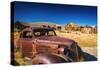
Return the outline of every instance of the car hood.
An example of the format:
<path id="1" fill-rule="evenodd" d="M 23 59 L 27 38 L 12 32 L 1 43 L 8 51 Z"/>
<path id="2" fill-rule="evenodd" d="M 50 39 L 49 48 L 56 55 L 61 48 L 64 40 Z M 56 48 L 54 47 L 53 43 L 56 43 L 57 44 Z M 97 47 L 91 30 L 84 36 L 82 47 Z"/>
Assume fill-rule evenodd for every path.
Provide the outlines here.
<path id="1" fill-rule="evenodd" d="M 62 37 L 56 36 L 42 36 L 38 38 L 38 40 L 42 41 L 40 40 L 45 41 L 52 42 L 64 44 L 72 44 L 74 41 L 70 39 Z"/>

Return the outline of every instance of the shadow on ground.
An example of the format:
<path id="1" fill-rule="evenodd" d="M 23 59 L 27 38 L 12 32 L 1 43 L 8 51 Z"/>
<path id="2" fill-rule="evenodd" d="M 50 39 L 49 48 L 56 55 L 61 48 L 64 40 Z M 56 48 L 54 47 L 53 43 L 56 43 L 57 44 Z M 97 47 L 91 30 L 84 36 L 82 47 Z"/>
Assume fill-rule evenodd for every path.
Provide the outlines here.
<path id="1" fill-rule="evenodd" d="M 97 61 L 97 58 L 94 56 L 90 54 L 85 52 L 86 57 L 86 61 Z"/>

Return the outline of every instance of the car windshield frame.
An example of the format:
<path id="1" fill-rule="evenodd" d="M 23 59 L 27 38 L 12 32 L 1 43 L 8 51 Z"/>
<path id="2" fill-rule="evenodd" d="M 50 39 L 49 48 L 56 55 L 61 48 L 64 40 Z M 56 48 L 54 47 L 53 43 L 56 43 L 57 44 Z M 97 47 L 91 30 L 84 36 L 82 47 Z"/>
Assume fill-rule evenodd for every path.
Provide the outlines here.
<path id="1" fill-rule="evenodd" d="M 46 36 L 56 36 L 56 34 L 54 30 L 55 29 L 47 28 L 48 29 L 44 28 L 38 28 L 33 30 L 34 37 Z M 51 31 L 55 34 L 53 35 L 48 35 L 49 30 L 50 32 Z M 36 36 L 35 33 L 36 32 L 41 32 L 39 36 Z M 44 34 L 46 34 L 47 32 L 47 35 Z"/>

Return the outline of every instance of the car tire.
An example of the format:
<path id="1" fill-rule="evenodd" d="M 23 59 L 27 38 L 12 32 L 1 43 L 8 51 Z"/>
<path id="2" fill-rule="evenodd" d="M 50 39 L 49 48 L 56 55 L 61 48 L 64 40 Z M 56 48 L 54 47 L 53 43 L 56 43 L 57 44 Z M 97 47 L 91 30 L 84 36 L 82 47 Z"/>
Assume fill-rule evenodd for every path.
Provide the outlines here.
<path id="1" fill-rule="evenodd" d="M 32 63 L 33 64 L 46 64 L 59 63 L 69 62 L 67 59 L 67 61 L 63 58 L 59 56 L 52 54 L 43 53 L 41 54 L 35 55 L 37 56 L 33 58 Z"/>

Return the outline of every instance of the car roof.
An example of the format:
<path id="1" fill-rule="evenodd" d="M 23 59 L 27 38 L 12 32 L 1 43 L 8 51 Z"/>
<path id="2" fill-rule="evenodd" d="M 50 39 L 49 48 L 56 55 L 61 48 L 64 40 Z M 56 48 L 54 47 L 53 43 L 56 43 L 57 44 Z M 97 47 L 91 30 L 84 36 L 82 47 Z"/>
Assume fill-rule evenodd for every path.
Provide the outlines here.
<path id="1" fill-rule="evenodd" d="M 53 30 L 53 28 L 43 27 L 32 27 L 33 31 L 35 29 L 42 29 Z"/>

